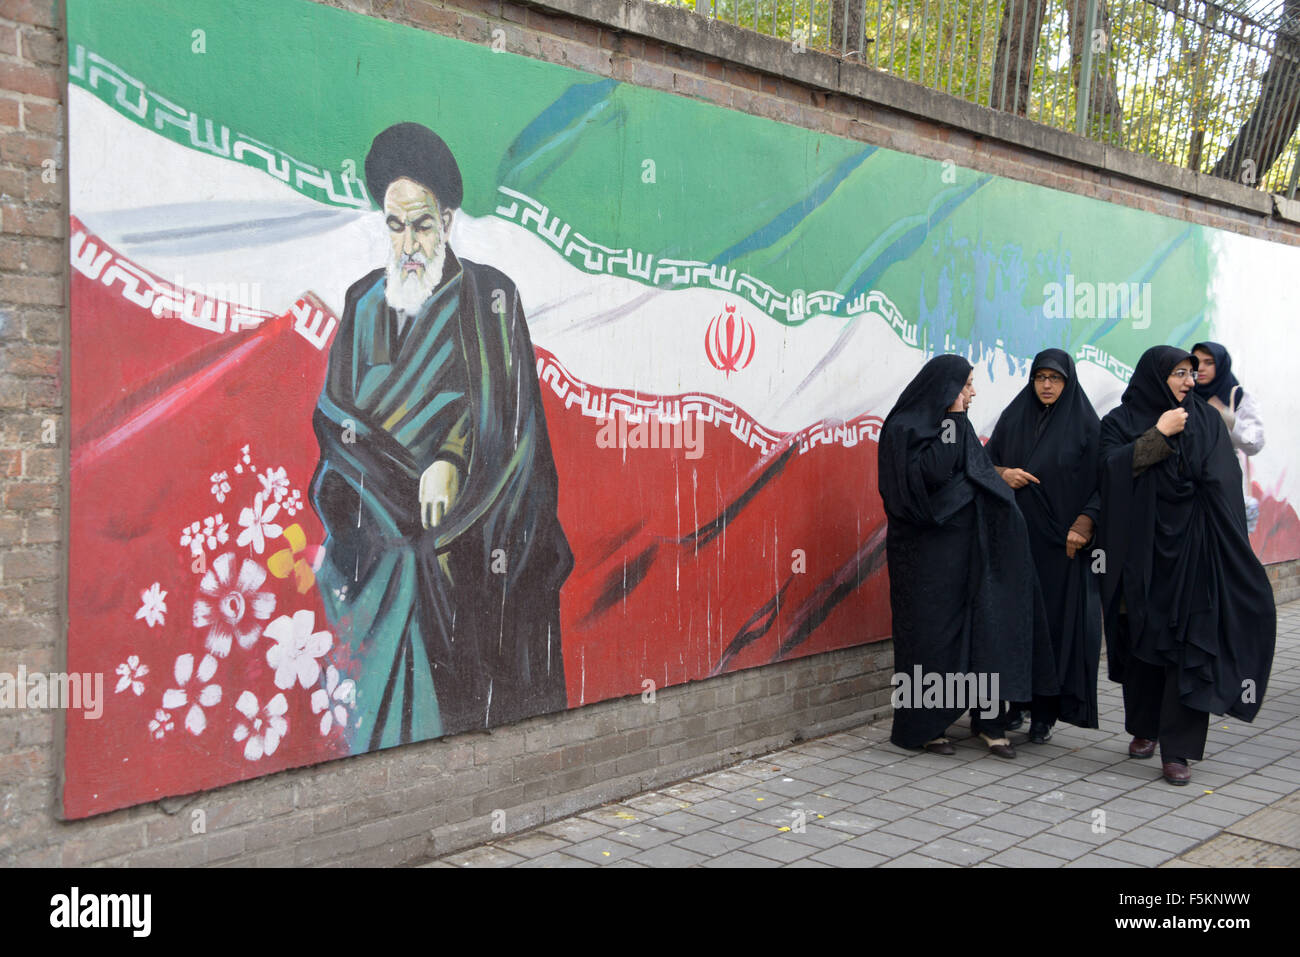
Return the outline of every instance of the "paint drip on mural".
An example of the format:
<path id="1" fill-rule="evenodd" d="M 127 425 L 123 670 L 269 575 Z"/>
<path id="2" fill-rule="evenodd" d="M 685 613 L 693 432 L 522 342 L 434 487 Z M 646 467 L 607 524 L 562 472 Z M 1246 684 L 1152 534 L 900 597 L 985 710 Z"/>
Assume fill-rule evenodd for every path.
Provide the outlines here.
<path id="1" fill-rule="evenodd" d="M 294 0 L 195 2 L 182 15 L 136 0 L 105 6 L 69 0 L 69 124 L 72 222 L 72 464 L 69 670 L 113 675 L 101 718 L 68 720 L 64 806 L 72 818 L 368 750 L 503 724 L 599 700 L 882 638 L 890 632 L 874 439 L 901 386 L 937 351 L 968 354 L 983 377 L 974 422 L 986 434 L 1042 347 L 1068 348 L 1099 412 L 1114 406 L 1138 354 L 1153 342 L 1232 341 L 1268 280 L 1241 287 L 1222 278 L 1259 252 L 1242 238 L 857 144 Z M 1262 517 L 1253 543 L 1266 561 L 1300 555 L 1284 442 L 1253 466 Z M 1241 342 L 1261 403 L 1285 417 L 1295 399 L 1267 393 L 1275 356 Z M 203 54 L 171 46 L 197 23 L 207 32 Z M 1077 298 L 1090 282 L 1126 292 L 1124 298 Z M 709 143 L 741 143 L 721 169 Z M 307 28 L 329 44 L 281 45 Z M 437 62 L 436 85 L 417 66 Z"/>

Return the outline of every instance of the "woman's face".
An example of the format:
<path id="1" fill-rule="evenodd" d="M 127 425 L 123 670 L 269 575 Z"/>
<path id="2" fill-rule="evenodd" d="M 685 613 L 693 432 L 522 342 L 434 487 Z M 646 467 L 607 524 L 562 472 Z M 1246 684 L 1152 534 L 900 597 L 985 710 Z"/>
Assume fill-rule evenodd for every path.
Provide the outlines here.
<path id="1" fill-rule="evenodd" d="M 1052 405 L 1062 394 L 1066 380 L 1060 373 L 1054 370 L 1044 368 L 1034 371 L 1033 378 L 1035 392 L 1039 401 L 1045 405 Z"/>
<path id="2" fill-rule="evenodd" d="M 1197 369 L 1197 384 L 1204 385 L 1213 382 L 1216 376 L 1215 362 L 1213 356 L 1207 352 L 1197 349 L 1192 353 L 1200 360 Z"/>
<path id="3" fill-rule="evenodd" d="M 955 404 L 960 403 L 962 411 L 967 411 L 976 393 L 973 383 L 973 368 Z"/>
<path id="4" fill-rule="evenodd" d="M 1195 375 L 1192 370 L 1192 363 L 1190 359 L 1184 359 L 1178 363 L 1167 378 L 1167 383 L 1177 402 L 1181 404 L 1197 382 Z"/>

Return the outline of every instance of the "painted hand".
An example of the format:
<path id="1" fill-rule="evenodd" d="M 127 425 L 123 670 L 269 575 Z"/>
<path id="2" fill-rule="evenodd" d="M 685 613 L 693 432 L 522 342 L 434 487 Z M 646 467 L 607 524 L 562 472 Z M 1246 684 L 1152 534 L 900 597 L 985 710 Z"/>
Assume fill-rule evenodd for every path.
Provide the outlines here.
<path id="1" fill-rule="evenodd" d="M 439 460 L 428 467 L 421 476 L 419 484 L 419 494 L 421 522 L 425 529 L 438 526 L 457 498 L 460 478 L 458 469 L 450 462 Z"/>

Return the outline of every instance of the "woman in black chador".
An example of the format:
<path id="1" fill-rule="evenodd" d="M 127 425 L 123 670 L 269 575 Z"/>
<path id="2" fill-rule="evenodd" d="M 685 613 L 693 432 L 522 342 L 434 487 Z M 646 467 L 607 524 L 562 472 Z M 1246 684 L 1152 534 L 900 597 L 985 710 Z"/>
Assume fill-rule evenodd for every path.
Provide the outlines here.
<path id="1" fill-rule="evenodd" d="M 910 681 L 918 672 L 956 688 L 960 676 L 982 676 L 998 702 L 1056 693 L 1055 670 L 1041 597 L 1036 585 L 1026 528 L 1010 488 L 996 472 L 965 413 L 974 392 L 971 363 L 957 355 L 939 355 L 929 361 L 905 389 L 884 423 L 879 440 L 879 487 L 888 519 L 887 546 L 896 675 Z M 955 750 L 943 733 L 965 710 L 950 695 L 916 708 L 914 699 L 895 710 L 891 738 L 898 746 L 951 754 Z M 996 716 L 971 720 L 992 752 L 1008 759 L 1016 754 L 1005 734 L 1006 711 L 998 706 Z"/>
<path id="2" fill-rule="evenodd" d="M 1159 743 L 1164 777 L 1174 785 L 1190 780 L 1187 761 L 1202 759 L 1210 712 L 1252 721 L 1266 690 L 1275 642 L 1276 620 L 1272 593 L 1265 573 L 1248 542 L 1240 472 L 1228 432 L 1219 413 L 1194 394 L 1196 357 L 1173 346 L 1156 346 L 1144 352 L 1118 407 L 1104 418 L 1101 425 L 1102 497 L 1100 540 L 1106 563 L 1102 592 L 1110 678 L 1123 684 L 1127 731 L 1134 736 L 1128 753 L 1135 758 L 1150 757 Z"/>
<path id="3" fill-rule="evenodd" d="M 1059 696 L 1036 697 L 1032 702 L 1029 742 L 1042 743 L 1049 739 L 1057 718 L 1081 727 L 1098 728 L 1097 675 L 1102 634 L 1098 579 L 1091 569 L 1092 559 L 1085 547 L 1092 537 L 1101 506 L 1098 482 L 1099 418 L 1078 380 L 1073 359 L 1061 349 L 1048 349 L 1036 355 L 1031 366 L 1031 380 L 1002 414 L 985 449 L 1000 474 L 1012 490 L 1027 524 L 1037 576 L 1047 613 L 1060 688 Z"/>

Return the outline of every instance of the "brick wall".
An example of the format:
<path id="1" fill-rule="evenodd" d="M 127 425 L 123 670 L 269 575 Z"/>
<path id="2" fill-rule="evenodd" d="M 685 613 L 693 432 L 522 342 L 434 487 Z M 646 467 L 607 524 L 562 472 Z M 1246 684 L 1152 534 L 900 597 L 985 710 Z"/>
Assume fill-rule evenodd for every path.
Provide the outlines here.
<path id="1" fill-rule="evenodd" d="M 1275 601 L 1279 604 L 1300 599 L 1300 562 L 1292 561 L 1267 566 L 1268 576 L 1274 592 Z"/>
<path id="2" fill-rule="evenodd" d="M 0 7 L 0 672 L 14 673 L 20 663 L 41 672 L 58 668 L 61 651 L 61 542 L 63 453 L 62 338 L 66 320 L 67 272 L 63 84 L 64 49 L 57 2 L 15 2 Z M 51 712 L 0 710 L 0 861 L 7 843 L 45 832 L 40 841 L 56 840 L 52 815 L 58 718 Z"/>
<path id="3" fill-rule="evenodd" d="M 889 641 L 657 691 L 652 703 L 633 696 L 507 727 L 374 753 L 69 823 L 56 820 L 60 730 L 57 713 L 37 711 L 0 711 L 0 862 L 37 865 L 118 864 L 386 864 L 419 860 L 717 767 L 802 738 L 817 736 L 882 715 L 888 710 Z M 507 50 L 798 125 L 1195 222 L 1300 244 L 1300 228 L 1281 217 L 1266 194 L 1175 170 L 904 84 L 814 52 L 793 56 L 787 45 L 636 0 L 553 0 L 543 8 L 493 0 L 354 0 L 330 4 L 481 44 L 504 38 Z M 63 418 L 67 285 L 63 19 L 57 0 L 8 0 L 0 11 L 0 497 L 0 672 L 56 670 L 62 654 L 66 443 Z M 1280 601 L 1300 597 L 1300 568 L 1294 563 L 1269 568 Z"/>

